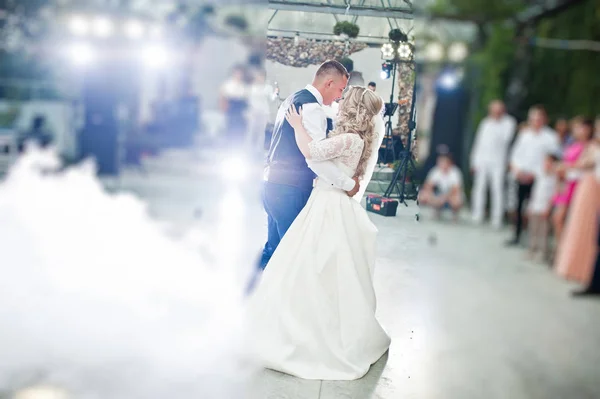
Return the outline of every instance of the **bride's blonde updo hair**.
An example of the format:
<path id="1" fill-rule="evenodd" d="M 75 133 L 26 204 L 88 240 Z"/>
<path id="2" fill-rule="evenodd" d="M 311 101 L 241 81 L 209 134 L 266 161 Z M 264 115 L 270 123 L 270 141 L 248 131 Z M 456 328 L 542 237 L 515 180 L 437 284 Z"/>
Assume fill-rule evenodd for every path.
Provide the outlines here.
<path id="1" fill-rule="evenodd" d="M 381 111 L 383 106 L 383 102 L 381 98 L 372 91 L 364 87 L 354 86 L 348 90 L 340 106 L 335 128 L 329 136 L 346 133 L 358 134 L 364 142 L 363 151 L 355 173 L 355 177 L 362 178 L 365 172 L 367 162 L 371 155 L 372 151 L 372 143 L 377 137 L 374 124 L 373 117 Z"/>

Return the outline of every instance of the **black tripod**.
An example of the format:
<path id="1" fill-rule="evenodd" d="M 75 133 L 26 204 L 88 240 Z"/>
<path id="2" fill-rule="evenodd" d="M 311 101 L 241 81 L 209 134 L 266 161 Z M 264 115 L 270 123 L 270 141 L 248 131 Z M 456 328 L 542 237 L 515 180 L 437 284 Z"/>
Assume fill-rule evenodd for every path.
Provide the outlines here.
<path id="1" fill-rule="evenodd" d="M 385 146 L 385 150 L 380 158 L 379 163 L 393 163 L 396 159 L 396 155 L 395 144 L 393 134 L 393 127 L 392 118 L 398 106 L 398 105 L 394 100 L 394 91 L 397 67 L 397 63 L 394 61 L 392 69 L 392 88 L 390 96 L 390 102 L 385 105 L 385 115 L 388 119 L 385 124 L 385 133 L 383 142 Z"/>
<path id="2" fill-rule="evenodd" d="M 400 163 L 394 174 L 392 179 L 383 197 L 391 198 L 395 190 L 397 193 L 397 197 L 400 203 L 404 203 L 407 206 L 406 200 L 417 200 L 416 195 L 406 195 L 406 179 L 408 172 L 410 166 L 414 172 L 416 170 L 411 149 L 413 132 L 416 126 L 416 76 L 415 76 L 412 95 L 410 113 L 410 117 L 408 125 L 408 136 L 406 146 L 403 146 L 400 156 Z"/>

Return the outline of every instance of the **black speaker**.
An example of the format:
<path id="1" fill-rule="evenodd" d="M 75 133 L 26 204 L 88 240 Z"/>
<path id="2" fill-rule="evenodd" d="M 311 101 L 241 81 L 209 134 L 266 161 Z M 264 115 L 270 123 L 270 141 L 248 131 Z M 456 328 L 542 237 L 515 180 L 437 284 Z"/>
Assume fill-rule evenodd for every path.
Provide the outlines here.
<path id="1" fill-rule="evenodd" d="M 451 89 L 443 88 L 438 88 L 436 93 L 437 99 L 433 117 L 430 142 L 429 155 L 423 166 L 419 172 L 419 178 L 423 181 L 430 170 L 435 166 L 439 148 L 443 146 L 451 153 L 456 165 L 460 167 L 463 157 L 465 120 L 468 108 L 468 96 L 465 88 L 460 86 Z"/>
<path id="2" fill-rule="evenodd" d="M 116 112 L 117 104 L 116 94 L 111 89 L 107 79 L 103 79 L 101 74 L 90 74 L 85 81 L 83 93 L 83 101 L 85 116 L 84 127 L 80 137 L 80 153 L 83 158 L 94 158 L 97 164 L 99 175 L 119 175 L 119 152 L 118 148 L 119 126 Z"/>

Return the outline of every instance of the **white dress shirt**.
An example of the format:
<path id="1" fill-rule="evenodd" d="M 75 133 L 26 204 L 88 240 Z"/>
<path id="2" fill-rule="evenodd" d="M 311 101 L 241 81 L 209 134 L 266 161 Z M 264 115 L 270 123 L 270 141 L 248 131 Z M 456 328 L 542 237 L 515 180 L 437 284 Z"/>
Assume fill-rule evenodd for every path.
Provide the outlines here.
<path id="1" fill-rule="evenodd" d="M 545 157 L 549 154 L 560 154 L 561 146 L 558 136 L 555 131 L 547 127 L 543 127 L 538 133 L 528 128 L 519 133 L 511 155 L 510 162 L 513 169 L 538 176 L 543 173 L 543 166 Z"/>
<path id="2" fill-rule="evenodd" d="M 249 93 L 249 106 L 252 113 L 270 115 L 270 110 L 271 104 L 276 98 L 275 90 L 272 86 L 266 83 L 261 84 L 254 84 L 250 86 Z"/>
<path id="3" fill-rule="evenodd" d="M 302 106 L 303 125 L 313 140 L 319 141 L 326 138 L 327 126 L 327 116 L 323 106 L 323 98 L 319 91 L 310 84 L 305 88 L 314 95 L 319 103 L 309 103 Z M 345 191 L 350 191 L 354 188 L 355 184 L 354 180 L 337 167 L 331 160 L 325 161 L 306 160 L 309 167 L 319 178 L 336 187 Z"/>
<path id="4" fill-rule="evenodd" d="M 516 126 L 516 121 L 511 115 L 504 115 L 498 119 L 487 117 L 481 121 L 476 134 L 474 145 L 471 154 L 471 167 L 475 169 L 483 167 L 505 167 L 508 148 L 515 132 Z"/>
<path id="5" fill-rule="evenodd" d="M 445 195 L 450 193 L 454 188 L 458 188 L 459 191 L 463 192 L 463 181 L 462 174 L 459 168 L 454 165 L 446 172 L 436 166 L 437 167 L 432 168 L 427 177 L 427 182 L 437 187 L 441 195 Z"/>

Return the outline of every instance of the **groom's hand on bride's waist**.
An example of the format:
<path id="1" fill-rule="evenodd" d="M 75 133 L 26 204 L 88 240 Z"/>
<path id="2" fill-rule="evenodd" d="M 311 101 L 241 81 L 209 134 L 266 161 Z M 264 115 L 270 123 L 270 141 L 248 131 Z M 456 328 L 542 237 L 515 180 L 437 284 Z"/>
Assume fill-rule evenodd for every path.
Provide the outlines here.
<path id="1" fill-rule="evenodd" d="M 347 191 L 348 196 L 350 197 L 354 197 L 358 192 L 360 188 L 360 186 L 358 178 L 354 177 L 356 178 L 353 178 L 355 185 L 353 189 L 351 191 Z"/>

